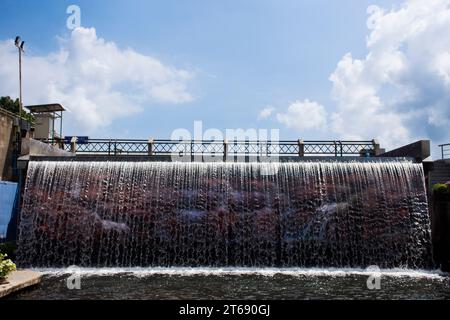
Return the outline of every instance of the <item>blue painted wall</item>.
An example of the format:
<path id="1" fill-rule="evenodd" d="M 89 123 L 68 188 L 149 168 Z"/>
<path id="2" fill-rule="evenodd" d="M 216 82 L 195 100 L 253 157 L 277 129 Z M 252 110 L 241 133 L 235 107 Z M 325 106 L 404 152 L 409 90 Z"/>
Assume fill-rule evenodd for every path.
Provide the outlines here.
<path id="1" fill-rule="evenodd" d="M 0 181 L 0 239 L 6 238 L 8 226 L 12 216 L 17 196 L 18 184 L 14 182 L 10 182 Z"/>

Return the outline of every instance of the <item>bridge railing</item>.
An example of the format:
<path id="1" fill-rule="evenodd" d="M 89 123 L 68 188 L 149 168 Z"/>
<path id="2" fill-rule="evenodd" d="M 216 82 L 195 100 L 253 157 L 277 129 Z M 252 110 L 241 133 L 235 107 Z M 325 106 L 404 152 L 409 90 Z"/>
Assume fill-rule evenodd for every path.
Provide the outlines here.
<path id="1" fill-rule="evenodd" d="M 233 156 L 331 156 L 339 157 L 346 156 L 373 156 L 379 154 L 379 144 L 374 140 L 369 141 L 317 140 L 294 140 L 272 141 L 256 141 L 236 140 L 232 141 L 220 140 L 167 140 L 111 139 L 88 139 L 78 143 L 75 141 L 68 143 L 63 140 L 55 139 L 41 139 L 40 141 L 52 144 L 66 150 L 77 154 L 110 155 L 178 155 L 180 156 L 189 155 L 193 156 L 198 155 Z"/>
<path id="2" fill-rule="evenodd" d="M 445 143 L 447 144 L 442 144 L 438 146 L 441 148 L 441 155 L 442 159 L 450 159 L 450 143 Z"/>

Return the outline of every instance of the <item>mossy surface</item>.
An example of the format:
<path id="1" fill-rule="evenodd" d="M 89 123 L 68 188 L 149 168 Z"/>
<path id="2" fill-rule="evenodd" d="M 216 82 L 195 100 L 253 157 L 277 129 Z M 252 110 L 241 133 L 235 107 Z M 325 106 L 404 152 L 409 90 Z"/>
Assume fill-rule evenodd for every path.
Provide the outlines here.
<path id="1" fill-rule="evenodd" d="M 434 185 L 433 186 L 433 192 L 436 193 L 442 194 L 445 193 L 450 193 L 450 184 L 438 183 Z"/>

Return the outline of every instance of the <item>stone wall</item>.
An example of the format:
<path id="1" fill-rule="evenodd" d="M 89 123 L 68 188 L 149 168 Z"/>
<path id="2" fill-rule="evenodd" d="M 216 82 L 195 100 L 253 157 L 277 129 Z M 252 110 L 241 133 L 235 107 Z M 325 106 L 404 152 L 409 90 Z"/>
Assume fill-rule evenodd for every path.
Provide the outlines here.
<path id="1" fill-rule="evenodd" d="M 12 177 L 12 149 L 13 131 L 14 117 L 0 110 L 0 180 L 10 180 Z"/>

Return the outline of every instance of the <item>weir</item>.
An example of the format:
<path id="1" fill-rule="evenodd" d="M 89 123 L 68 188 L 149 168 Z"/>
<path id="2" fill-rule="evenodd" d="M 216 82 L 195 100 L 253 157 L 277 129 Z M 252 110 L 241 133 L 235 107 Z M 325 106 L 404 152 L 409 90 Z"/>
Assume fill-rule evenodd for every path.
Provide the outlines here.
<path id="1" fill-rule="evenodd" d="M 431 268 L 432 264 L 430 225 L 422 164 L 396 160 L 346 161 L 312 161 L 265 163 L 215 163 L 142 161 L 29 161 L 28 171 L 21 214 L 18 259 L 22 266 L 57 267 L 74 265 L 96 267 L 115 266 L 200 266 L 293 267 L 366 267 L 372 265 L 383 267 Z"/>

